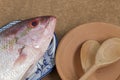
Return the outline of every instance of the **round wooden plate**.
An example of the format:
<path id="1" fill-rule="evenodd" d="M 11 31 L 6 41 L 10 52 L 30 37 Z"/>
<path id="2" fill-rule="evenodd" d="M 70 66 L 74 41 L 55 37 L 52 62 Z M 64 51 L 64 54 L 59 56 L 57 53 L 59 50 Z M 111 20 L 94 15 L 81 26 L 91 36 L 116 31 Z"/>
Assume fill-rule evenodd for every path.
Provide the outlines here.
<path id="1" fill-rule="evenodd" d="M 80 55 L 79 50 L 80 52 L 80 48 L 83 42 L 87 40 L 94 39 L 92 40 L 97 40 L 102 43 L 105 40 L 112 37 L 120 37 L 120 27 L 119 27 L 115 25 L 104 23 L 94 22 L 96 23 L 90 23 L 82 25 L 79 26 L 73 29 L 69 32 L 64 37 L 61 41 L 58 47 L 56 57 L 56 65 L 58 72 L 62 79 L 63 80 L 77 80 L 84 74 L 81 66 Z M 120 74 L 120 70 L 119 65 L 120 67 L 120 61 L 117 62 L 112 64 L 96 71 L 92 76 L 87 79 L 89 80 L 116 80 Z"/>

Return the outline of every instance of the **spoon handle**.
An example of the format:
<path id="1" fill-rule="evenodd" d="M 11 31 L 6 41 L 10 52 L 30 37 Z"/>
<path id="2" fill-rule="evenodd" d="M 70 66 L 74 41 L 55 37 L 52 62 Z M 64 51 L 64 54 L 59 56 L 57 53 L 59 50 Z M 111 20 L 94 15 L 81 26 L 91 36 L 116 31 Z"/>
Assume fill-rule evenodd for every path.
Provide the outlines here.
<path id="1" fill-rule="evenodd" d="M 95 64 L 95 65 L 92 66 L 81 78 L 78 79 L 80 80 L 87 80 L 89 76 L 95 72 L 99 67 L 99 66 Z"/>

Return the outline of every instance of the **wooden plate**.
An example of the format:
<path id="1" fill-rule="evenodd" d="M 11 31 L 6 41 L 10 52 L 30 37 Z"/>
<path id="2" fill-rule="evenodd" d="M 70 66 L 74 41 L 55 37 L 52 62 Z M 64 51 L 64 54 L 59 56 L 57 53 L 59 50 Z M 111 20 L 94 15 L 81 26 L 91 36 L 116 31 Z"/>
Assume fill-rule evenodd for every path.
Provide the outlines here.
<path id="1" fill-rule="evenodd" d="M 80 48 L 81 46 L 84 41 L 92 39 L 97 40 L 101 42 L 102 42 L 107 39 L 113 37 L 120 37 L 120 27 L 111 24 L 103 23 L 95 22 L 97 23 L 90 23 L 82 25 L 79 26 L 75 28 L 69 32 L 64 37 L 61 41 L 58 47 L 56 57 L 56 64 L 58 72 L 62 79 L 63 80 L 77 80 L 84 74 L 81 66 L 81 62 L 79 58 L 80 52 L 79 54 Z M 89 80 L 116 80 L 120 74 L 120 61 L 117 62 L 112 64 L 96 71 L 92 76 L 87 79 Z"/>

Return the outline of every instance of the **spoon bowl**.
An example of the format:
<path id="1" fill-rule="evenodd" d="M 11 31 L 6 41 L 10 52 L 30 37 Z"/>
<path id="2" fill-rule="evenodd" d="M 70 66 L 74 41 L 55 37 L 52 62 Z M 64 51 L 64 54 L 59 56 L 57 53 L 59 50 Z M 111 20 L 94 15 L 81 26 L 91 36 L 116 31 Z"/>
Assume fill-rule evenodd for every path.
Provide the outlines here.
<path id="1" fill-rule="evenodd" d="M 97 51 L 100 46 L 100 43 L 98 41 L 94 40 L 87 40 L 89 41 L 85 41 L 82 46 L 80 52 L 80 54 L 81 64 L 84 72 L 87 72 L 95 62 L 95 58 Z"/>
<path id="2" fill-rule="evenodd" d="M 115 62 L 120 59 L 120 38 L 112 38 L 107 40 L 102 44 L 102 45 L 98 51 L 96 57 L 96 62 L 94 63 L 104 66 L 111 63 Z"/>

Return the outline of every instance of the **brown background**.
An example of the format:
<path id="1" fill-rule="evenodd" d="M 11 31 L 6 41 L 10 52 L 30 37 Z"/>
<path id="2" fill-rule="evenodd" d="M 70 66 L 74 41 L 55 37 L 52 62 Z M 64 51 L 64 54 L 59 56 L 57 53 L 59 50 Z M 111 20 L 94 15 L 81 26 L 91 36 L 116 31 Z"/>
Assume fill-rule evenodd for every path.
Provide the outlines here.
<path id="1" fill-rule="evenodd" d="M 47 15 L 53 15 L 57 17 L 57 25 L 55 31 L 57 34 L 59 41 L 63 36 L 63 35 L 73 28 L 77 26 L 78 25 L 90 22 L 106 22 L 118 25 L 120 26 L 120 0 L 0 0 L 0 26 L 1 26 L 13 20 L 24 19 L 38 16 Z M 55 67 L 53 71 L 53 72 L 45 78 L 42 80 L 60 80 L 60 79 L 57 73 Z"/>

